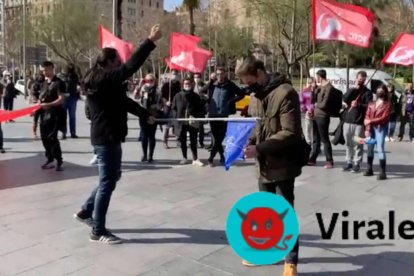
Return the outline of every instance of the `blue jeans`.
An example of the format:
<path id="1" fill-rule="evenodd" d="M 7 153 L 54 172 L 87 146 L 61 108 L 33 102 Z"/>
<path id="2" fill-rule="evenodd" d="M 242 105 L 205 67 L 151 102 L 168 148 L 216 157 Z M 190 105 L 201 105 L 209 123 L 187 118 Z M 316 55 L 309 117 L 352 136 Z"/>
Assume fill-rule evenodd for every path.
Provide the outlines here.
<path id="1" fill-rule="evenodd" d="M 391 139 L 393 137 L 395 132 L 397 121 L 397 116 L 396 114 L 392 114 L 390 117 L 389 127 L 389 131 L 388 135 Z"/>
<path id="2" fill-rule="evenodd" d="M 105 226 L 106 220 L 106 216 L 112 194 L 121 176 L 121 168 L 122 152 L 121 143 L 118 144 L 101 146 L 102 145 L 96 145 L 93 147 L 98 159 L 99 177 L 99 183 L 93 190 L 91 194 L 82 207 L 83 210 L 87 212 L 91 216 L 93 215 L 94 224 L 93 222 L 92 234 L 99 235 L 105 234 L 107 230 Z"/>
<path id="3" fill-rule="evenodd" d="M 373 145 L 368 145 L 368 157 L 374 157 L 374 150 L 375 146 L 377 147 L 377 151 L 379 159 L 380 160 L 384 160 L 386 159 L 385 152 L 385 138 L 388 132 L 388 123 L 387 125 L 383 125 L 372 127 L 371 134 L 371 138 L 375 139 L 377 144 Z"/>
<path id="4" fill-rule="evenodd" d="M 65 102 L 65 106 L 69 116 L 69 123 L 70 131 L 71 135 L 76 135 L 76 111 L 78 98 L 76 97 L 69 96 L 66 100 Z"/>

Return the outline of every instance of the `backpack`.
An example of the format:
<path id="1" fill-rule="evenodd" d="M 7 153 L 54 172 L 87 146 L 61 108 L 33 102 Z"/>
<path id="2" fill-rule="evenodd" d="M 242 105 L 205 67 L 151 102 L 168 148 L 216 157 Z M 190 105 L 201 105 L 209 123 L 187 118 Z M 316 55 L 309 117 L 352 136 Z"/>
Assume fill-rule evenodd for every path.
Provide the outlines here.
<path id="1" fill-rule="evenodd" d="M 342 91 L 337 89 L 334 87 L 333 86 L 331 92 L 330 90 L 330 95 L 327 104 L 327 111 L 331 118 L 332 117 L 340 117 L 342 108 L 343 106 L 343 95 Z"/>

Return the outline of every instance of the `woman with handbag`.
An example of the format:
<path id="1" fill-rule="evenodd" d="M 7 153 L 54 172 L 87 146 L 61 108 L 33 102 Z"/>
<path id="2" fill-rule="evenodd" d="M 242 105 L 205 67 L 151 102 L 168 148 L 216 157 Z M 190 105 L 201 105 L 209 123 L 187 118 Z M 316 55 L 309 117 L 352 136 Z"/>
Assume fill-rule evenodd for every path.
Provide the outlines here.
<path id="1" fill-rule="evenodd" d="M 386 85 L 382 85 L 377 88 L 376 95 L 376 100 L 369 103 L 364 121 L 365 129 L 365 137 L 375 139 L 381 171 L 377 179 L 380 180 L 384 180 L 387 178 L 386 173 L 386 169 L 385 140 L 388 133 L 388 127 L 390 118 L 391 106 L 388 89 Z M 364 175 L 365 176 L 374 176 L 373 169 L 374 150 L 375 144 L 368 144 L 368 168 Z"/>
<path id="2" fill-rule="evenodd" d="M 140 93 L 140 98 L 139 102 L 142 107 L 149 111 L 152 116 L 157 117 L 161 109 L 160 107 L 161 101 L 161 95 L 157 88 L 156 84 L 155 76 L 152 74 L 147 74 L 144 81 L 145 83 L 142 87 Z M 143 155 L 141 162 L 147 162 L 152 163 L 156 142 L 155 134 L 156 135 L 157 124 L 149 124 L 144 120 L 140 120 L 140 124 L 142 132 L 141 140 Z M 148 154 L 148 146 L 149 148 L 149 157 Z"/>
<path id="3" fill-rule="evenodd" d="M 202 101 L 199 95 L 194 92 L 194 83 L 192 78 L 186 78 L 183 82 L 183 90 L 174 97 L 171 107 L 173 118 L 180 119 L 202 118 L 204 113 Z M 176 134 L 179 138 L 183 159 L 179 164 L 184 165 L 188 163 L 187 158 L 187 133 L 190 133 L 190 144 L 193 160 L 192 165 L 203 167 L 205 165 L 198 159 L 197 146 L 197 138 L 200 125 L 200 121 L 192 121 L 190 120 L 185 122 L 175 122 L 175 130 Z"/>

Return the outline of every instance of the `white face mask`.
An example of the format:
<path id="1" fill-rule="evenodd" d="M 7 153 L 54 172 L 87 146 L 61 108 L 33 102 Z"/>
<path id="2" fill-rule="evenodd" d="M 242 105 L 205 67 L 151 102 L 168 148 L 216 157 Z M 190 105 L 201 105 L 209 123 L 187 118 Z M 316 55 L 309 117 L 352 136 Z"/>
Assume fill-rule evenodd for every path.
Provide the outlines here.
<path id="1" fill-rule="evenodd" d="M 184 91 L 191 91 L 192 89 L 192 87 L 190 86 L 185 86 L 183 87 Z"/>
<path id="2" fill-rule="evenodd" d="M 172 75 L 171 78 L 171 80 L 178 80 L 178 75 Z"/>
<path id="3" fill-rule="evenodd" d="M 200 78 L 194 78 L 195 83 L 196 82 L 199 82 L 200 80 Z"/>

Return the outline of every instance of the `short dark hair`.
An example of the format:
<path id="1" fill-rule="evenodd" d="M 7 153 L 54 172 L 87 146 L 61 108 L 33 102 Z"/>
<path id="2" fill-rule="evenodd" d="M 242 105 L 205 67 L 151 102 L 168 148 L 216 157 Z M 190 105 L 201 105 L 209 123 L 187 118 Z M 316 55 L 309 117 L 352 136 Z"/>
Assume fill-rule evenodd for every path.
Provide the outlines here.
<path id="1" fill-rule="evenodd" d="M 265 66 L 263 62 L 253 57 L 250 57 L 245 59 L 239 68 L 237 69 L 236 74 L 239 77 L 241 77 L 249 75 L 253 76 L 257 76 L 257 71 L 260 70 L 266 72 Z"/>
<path id="2" fill-rule="evenodd" d="M 103 68 L 106 67 L 109 61 L 112 61 L 119 57 L 118 53 L 116 49 L 107 47 L 102 49 L 96 59 L 95 67 L 99 67 L 99 66 Z"/>
<path id="3" fill-rule="evenodd" d="M 363 78 L 367 78 L 367 74 L 366 71 L 359 71 L 357 75 L 358 76 L 362 76 Z"/>
<path id="4" fill-rule="evenodd" d="M 316 74 L 317 75 L 321 78 L 326 80 L 327 78 L 327 74 L 326 70 L 322 69 L 321 69 L 317 71 Z"/>
<path id="5" fill-rule="evenodd" d="M 45 61 L 40 65 L 45 68 L 46 67 L 50 67 L 54 68 L 54 63 L 50 61 Z"/>
<path id="6" fill-rule="evenodd" d="M 382 89 L 385 93 L 384 97 L 384 101 L 389 101 L 390 95 L 389 90 L 387 86 L 388 85 L 382 84 L 378 86 L 377 89 L 378 91 L 378 89 Z"/>
<path id="7" fill-rule="evenodd" d="M 186 76 L 182 81 L 183 85 L 185 81 L 188 81 L 193 84 L 194 82 L 193 78 L 192 78 L 188 76 Z"/>

